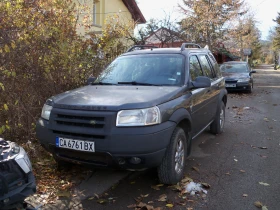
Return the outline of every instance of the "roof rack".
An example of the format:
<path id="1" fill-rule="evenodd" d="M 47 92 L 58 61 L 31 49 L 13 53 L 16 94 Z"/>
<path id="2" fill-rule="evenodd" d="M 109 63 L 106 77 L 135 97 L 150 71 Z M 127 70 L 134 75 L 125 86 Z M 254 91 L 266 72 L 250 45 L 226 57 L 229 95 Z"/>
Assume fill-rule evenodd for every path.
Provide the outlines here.
<path id="1" fill-rule="evenodd" d="M 150 48 L 152 50 L 154 48 L 159 48 L 157 46 L 147 45 L 137 45 L 133 46 L 126 51 L 127 52 L 131 52 L 135 50 L 142 50 L 146 48 Z"/>
<path id="2" fill-rule="evenodd" d="M 191 48 L 189 47 L 187 46 L 193 46 L 195 48 L 200 48 L 202 47 L 198 44 L 192 43 L 183 43 L 181 46 L 181 51 L 185 50 L 187 48 Z"/>

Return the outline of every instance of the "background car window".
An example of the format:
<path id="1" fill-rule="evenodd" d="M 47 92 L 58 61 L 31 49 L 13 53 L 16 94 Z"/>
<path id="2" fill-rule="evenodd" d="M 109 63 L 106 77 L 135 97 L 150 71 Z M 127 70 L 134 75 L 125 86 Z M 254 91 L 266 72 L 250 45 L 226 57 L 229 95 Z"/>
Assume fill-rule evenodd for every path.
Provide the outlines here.
<path id="1" fill-rule="evenodd" d="M 243 73 L 250 72 L 250 71 L 247 64 L 241 63 L 234 63 L 230 64 L 224 64 L 220 66 L 222 67 L 220 67 L 222 72 L 231 73 Z"/>
<path id="2" fill-rule="evenodd" d="M 198 56 L 191 56 L 189 60 L 189 66 L 190 64 L 189 68 L 191 80 L 195 80 L 195 78 L 199 76 L 203 76 L 203 72 L 199 63 L 199 61 L 197 57 Z"/>
<path id="3" fill-rule="evenodd" d="M 199 55 L 199 59 L 201 63 L 202 68 L 207 77 L 212 78 L 214 78 L 215 77 L 212 71 L 212 69 L 206 56 L 207 55 Z"/>

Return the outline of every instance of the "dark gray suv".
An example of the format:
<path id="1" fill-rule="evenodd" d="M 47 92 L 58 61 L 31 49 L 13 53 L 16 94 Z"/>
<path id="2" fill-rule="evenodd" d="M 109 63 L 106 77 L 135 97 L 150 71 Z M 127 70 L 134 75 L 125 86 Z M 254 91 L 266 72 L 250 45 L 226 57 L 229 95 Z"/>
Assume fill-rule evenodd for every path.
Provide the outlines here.
<path id="1" fill-rule="evenodd" d="M 192 140 L 209 126 L 212 133 L 218 134 L 223 131 L 225 116 L 225 108 L 227 101 L 227 93 L 224 79 L 221 75 L 217 62 L 210 51 L 192 43 L 184 43 L 181 48 L 151 48 L 140 50 L 136 46 L 113 61 L 102 73 L 99 77 L 86 86 L 54 96 L 46 101 L 36 127 L 37 137 L 44 148 L 53 154 L 58 163 L 67 161 L 82 164 L 89 164 L 100 167 L 118 167 L 131 170 L 140 170 L 148 168 L 157 167 L 160 181 L 167 184 L 174 184 L 182 179 L 187 156 L 191 153 Z"/>

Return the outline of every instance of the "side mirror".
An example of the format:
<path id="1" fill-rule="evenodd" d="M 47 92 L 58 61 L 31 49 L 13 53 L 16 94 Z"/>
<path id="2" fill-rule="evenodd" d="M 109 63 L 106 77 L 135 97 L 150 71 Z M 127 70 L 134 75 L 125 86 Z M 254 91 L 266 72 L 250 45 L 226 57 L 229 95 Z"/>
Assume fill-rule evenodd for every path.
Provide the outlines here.
<path id="1" fill-rule="evenodd" d="M 198 76 L 195 80 L 191 82 L 192 86 L 191 88 L 193 89 L 202 88 L 210 87 L 211 85 L 211 81 L 208 77 L 202 76 Z"/>
<path id="2" fill-rule="evenodd" d="M 249 74 L 251 75 L 252 73 L 256 73 L 255 69 L 254 71 L 253 69 L 252 72 L 251 70 Z"/>
<path id="3" fill-rule="evenodd" d="M 87 80 L 87 85 L 91 85 L 96 79 L 95 77 L 89 77 Z"/>

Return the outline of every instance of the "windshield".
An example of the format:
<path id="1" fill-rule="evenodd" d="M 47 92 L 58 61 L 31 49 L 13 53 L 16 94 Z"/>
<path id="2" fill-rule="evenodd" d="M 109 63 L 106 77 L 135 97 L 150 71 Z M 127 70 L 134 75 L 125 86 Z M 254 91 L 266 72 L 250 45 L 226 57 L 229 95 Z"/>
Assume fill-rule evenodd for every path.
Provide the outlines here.
<path id="1" fill-rule="evenodd" d="M 242 63 L 238 63 L 234 64 L 225 64 L 221 65 L 220 69 L 221 69 L 222 72 L 231 73 L 245 73 L 249 72 L 249 70 L 246 64 Z"/>
<path id="2" fill-rule="evenodd" d="M 182 55 L 166 54 L 150 54 L 148 55 L 136 55 L 119 57 L 110 64 L 97 79 L 94 83 L 107 84 L 119 84 L 142 85 L 170 85 L 174 86 L 181 85 L 183 81 L 183 64 L 184 58 Z"/>

